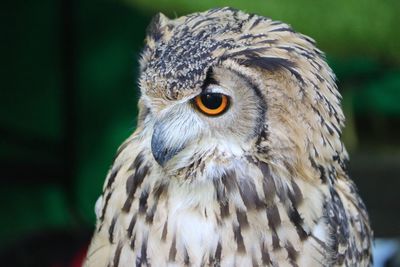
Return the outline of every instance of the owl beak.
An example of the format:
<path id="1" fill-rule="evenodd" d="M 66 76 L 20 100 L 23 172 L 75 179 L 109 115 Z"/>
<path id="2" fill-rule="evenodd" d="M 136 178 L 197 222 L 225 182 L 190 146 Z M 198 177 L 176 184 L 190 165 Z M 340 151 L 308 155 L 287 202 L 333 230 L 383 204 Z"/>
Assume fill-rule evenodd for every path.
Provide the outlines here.
<path id="1" fill-rule="evenodd" d="M 183 150 L 184 146 L 183 142 L 175 145 L 167 143 L 164 128 L 162 123 L 156 123 L 154 127 L 154 129 L 151 141 L 151 147 L 154 158 L 158 163 L 160 166 L 164 167 L 166 163 L 182 150 Z"/>

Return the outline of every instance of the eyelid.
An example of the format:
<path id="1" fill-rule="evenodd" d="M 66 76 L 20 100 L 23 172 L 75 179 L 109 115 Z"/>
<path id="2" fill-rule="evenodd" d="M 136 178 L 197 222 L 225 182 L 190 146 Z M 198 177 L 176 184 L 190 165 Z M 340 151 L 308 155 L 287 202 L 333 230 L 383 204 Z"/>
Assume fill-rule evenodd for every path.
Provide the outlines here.
<path id="1" fill-rule="evenodd" d="M 227 96 L 231 96 L 223 89 L 223 87 L 216 85 L 210 85 L 201 93 L 219 93 Z"/>

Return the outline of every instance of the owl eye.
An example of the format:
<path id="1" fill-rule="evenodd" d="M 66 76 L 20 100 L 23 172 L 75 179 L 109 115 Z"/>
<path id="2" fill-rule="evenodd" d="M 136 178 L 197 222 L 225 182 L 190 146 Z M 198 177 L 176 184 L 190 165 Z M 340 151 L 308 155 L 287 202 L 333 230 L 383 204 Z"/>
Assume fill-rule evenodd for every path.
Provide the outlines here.
<path id="1" fill-rule="evenodd" d="M 220 115 L 226 111 L 228 109 L 229 105 L 229 100 L 228 96 L 225 95 L 220 93 L 202 93 L 194 98 L 194 103 L 197 108 L 203 113 L 210 116 L 215 116 Z"/>

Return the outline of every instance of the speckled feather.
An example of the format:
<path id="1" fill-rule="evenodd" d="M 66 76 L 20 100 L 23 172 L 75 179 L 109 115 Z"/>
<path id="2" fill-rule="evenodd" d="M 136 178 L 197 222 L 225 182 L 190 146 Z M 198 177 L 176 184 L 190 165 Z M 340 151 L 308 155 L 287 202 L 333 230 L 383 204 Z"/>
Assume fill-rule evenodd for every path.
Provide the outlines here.
<path id="1" fill-rule="evenodd" d="M 326 266 L 370 266 L 372 234 L 366 209 L 346 171 L 348 157 L 340 137 L 344 121 L 334 75 L 312 39 L 296 32 L 286 24 L 256 15 L 251 15 L 229 8 L 220 8 L 171 20 L 160 14 L 155 17 L 149 28 L 141 61 L 139 116 L 137 129 L 119 149 L 104 185 L 103 193 L 96 204 L 97 226 L 84 266 Z M 230 110 L 218 117 L 206 117 L 194 108 L 191 99 L 205 90 L 220 90 L 233 98 Z M 160 140 L 173 157 L 161 166 L 155 159 L 152 150 L 152 139 Z"/>

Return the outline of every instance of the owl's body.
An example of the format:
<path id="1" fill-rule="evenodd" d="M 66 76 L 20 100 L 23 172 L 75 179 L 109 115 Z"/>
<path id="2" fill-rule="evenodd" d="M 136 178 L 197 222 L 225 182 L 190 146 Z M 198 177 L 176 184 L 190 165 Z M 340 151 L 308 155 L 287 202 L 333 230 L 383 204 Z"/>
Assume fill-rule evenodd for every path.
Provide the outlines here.
<path id="1" fill-rule="evenodd" d="M 141 64 L 140 83 L 142 94 L 139 104 L 140 111 L 137 130 L 120 148 L 105 183 L 103 194 L 96 205 L 97 227 L 86 261 L 86 266 L 333 266 L 369 266 L 371 261 L 371 246 L 372 234 L 365 208 L 346 172 L 347 153 L 340 139 L 344 118 L 340 106 L 340 97 L 334 81 L 334 76 L 311 39 L 293 31 L 288 25 L 255 15 L 251 15 L 224 7 L 171 20 L 159 15 L 150 26 Z M 229 99 L 229 103 L 223 111 L 217 114 L 207 113 L 196 103 L 199 95 Z M 222 102 L 208 102 L 211 109 Z"/>

